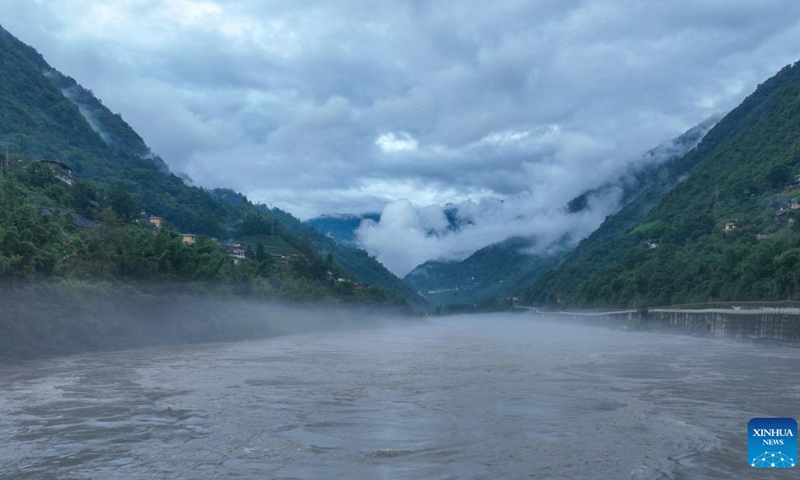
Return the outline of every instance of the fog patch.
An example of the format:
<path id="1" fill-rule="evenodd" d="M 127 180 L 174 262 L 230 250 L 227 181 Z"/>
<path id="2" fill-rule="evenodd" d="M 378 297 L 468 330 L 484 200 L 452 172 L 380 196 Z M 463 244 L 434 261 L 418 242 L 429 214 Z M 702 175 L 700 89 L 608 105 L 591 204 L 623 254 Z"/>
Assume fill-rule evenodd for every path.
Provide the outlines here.
<path id="1" fill-rule="evenodd" d="M 486 199 L 477 202 L 469 201 L 454 205 L 417 207 L 407 200 L 391 202 L 384 209 L 378 222 L 366 218 L 355 232 L 358 243 L 394 273 L 401 277 L 428 260 L 461 261 L 483 247 L 512 238 L 536 238 L 535 246 L 526 249 L 524 253 L 547 253 L 576 243 L 596 229 L 618 206 L 622 189 L 612 188 L 588 197 L 588 206 L 578 213 L 570 213 L 563 207 L 554 208 L 531 193 L 510 197 L 504 200 Z"/>
<path id="2" fill-rule="evenodd" d="M 0 361 L 14 361 L 90 351 L 111 350 L 156 345 L 234 341 L 308 332 L 370 327 L 413 321 L 407 310 L 401 308 L 348 306 L 334 303 L 306 304 L 248 299 L 247 286 L 179 283 L 157 284 L 123 284 L 70 280 L 20 284 L 4 284 L 0 294 Z"/>
<path id="3" fill-rule="evenodd" d="M 107 145 L 112 145 L 111 134 L 103 128 L 102 124 L 95 113 L 92 108 L 86 105 L 79 100 L 79 95 L 82 94 L 80 87 L 74 85 L 60 90 L 62 94 L 76 105 L 81 115 L 87 122 L 92 130 L 98 134 Z"/>

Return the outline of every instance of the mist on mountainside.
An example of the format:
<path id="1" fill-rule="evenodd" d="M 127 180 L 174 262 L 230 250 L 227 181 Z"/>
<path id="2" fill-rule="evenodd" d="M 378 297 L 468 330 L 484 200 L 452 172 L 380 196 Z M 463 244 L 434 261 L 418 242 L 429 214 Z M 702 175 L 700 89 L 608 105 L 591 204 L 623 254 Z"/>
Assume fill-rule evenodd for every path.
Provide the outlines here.
<path id="1" fill-rule="evenodd" d="M 636 193 L 648 187 L 657 177 L 663 165 L 680 157 L 694 147 L 720 117 L 714 117 L 692 128 L 682 135 L 662 144 L 639 157 L 615 161 L 613 170 L 598 166 L 599 174 L 587 181 L 583 180 L 562 191 L 532 191 L 504 198 L 489 198 L 440 206 L 436 205 L 421 207 L 404 200 L 388 204 L 377 219 L 374 215 L 331 215 L 308 220 L 308 224 L 344 243 L 357 245 L 372 254 L 397 275 L 404 276 L 416 267 L 428 261 L 457 262 L 463 260 L 482 248 L 513 238 L 535 239 L 523 253 L 540 254 L 557 252 L 575 244 L 596 229 L 605 218 L 629 202 Z"/>
<path id="2" fill-rule="evenodd" d="M 795 107 L 800 96 L 800 64 L 795 63 L 785 67 L 765 82 L 712 128 L 697 147 L 676 162 L 676 170 L 686 172 L 674 188 L 664 195 L 644 199 L 649 208 L 633 212 L 624 210 L 610 218 L 556 269 L 546 274 L 527 290 L 525 298 L 528 302 L 569 305 L 625 307 L 750 300 L 759 301 L 792 299 L 800 295 L 800 286 L 796 277 L 800 247 L 797 224 L 800 195 L 800 154 L 798 138 L 799 111 Z"/>

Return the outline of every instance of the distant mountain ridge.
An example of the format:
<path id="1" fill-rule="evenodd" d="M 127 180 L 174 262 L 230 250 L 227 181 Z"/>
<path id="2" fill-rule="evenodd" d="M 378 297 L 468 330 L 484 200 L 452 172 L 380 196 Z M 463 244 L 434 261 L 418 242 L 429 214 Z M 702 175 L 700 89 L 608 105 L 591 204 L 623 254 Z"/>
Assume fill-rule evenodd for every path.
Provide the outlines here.
<path id="1" fill-rule="evenodd" d="M 274 208 L 269 211 L 290 231 L 307 238 L 321 254 L 326 255 L 330 254 L 336 262 L 353 275 L 357 280 L 377 287 L 383 290 L 400 295 L 413 306 L 419 309 L 426 310 L 430 308 L 430 304 L 426 300 L 393 274 L 365 251 L 357 248 L 341 244 L 329 236 L 322 233 L 306 223 L 302 222 L 284 211 Z"/>
<path id="2" fill-rule="evenodd" d="M 491 299 L 503 298 L 513 294 L 520 286 L 532 282 L 540 272 L 553 266 L 559 258 L 557 254 L 549 255 L 531 255 L 522 252 L 534 246 L 532 239 L 512 238 L 502 242 L 485 247 L 459 262 L 428 261 L 417 267 L 404 277 L 404 281 L 435 305 L 474 304 Z"/>
<path id="3" fill-rule="evenodd" d="M 582 254 L 586 239 L 573 252 L 574 240 L 565 236 L 545 254 L 532 254 L 528 252 L 536 243 L 536 239 L 513 238 L 481 249 L 460 262 L 429 261 L 417 267 L 404 277 L 404 281 L 434 304 L 477 303 L 488 299 L 519 295 L 522 290 L 542 275 L 568 258 Z M 696 146 L 717 121 L 716 117 L 705 121 L 672 140 L 658 146 L 643 155 L 643 166 L 628 171 L 621 176 L 599 187 L 586 192 L 569 202 L 564 209 L 571 214 L 578 213 L 589 207 L 592 197 L 614 188 L 622 191 L 619 214 L 612 217 L 617 220 L 612 222 L 606 221 L 590 237 L 588 244 L 599 241 L 605 241 L 619 235 L 653 206 L 655 202 L 678 183 L 681 177 L 689 173 L 691 166 L 677 163 L 682 156 Z"/>
<path id="4" fill-rule="evenodd" d="M 428 261 L 418 266 L 402 279 L 406 284 L 436 305 L 441 304 L 476 303 L 489 299 L 515 295 L 549 269 L 553 268 L 569 257 L 581 255 L 585 247 L 570 251 L 576 239 L 564 237 L 544 254 L 533 255 L 529 253 L 537 239 L 513 238 L 482 248 L 462 261 Z M 601 186 L 585 192 L 572 200 L 565 207 L 566 212 L 576 214 L 589 207 L 593 197 L 602 195 L 615 188 L 621 192 L 619 209 L 624 214 L 612 217 L 617 220 L 604 223 L 591 237 L 589 244 L 610 239 L 619 235 L 643 215 L 690 170 L 691 166 L 672 164 L 697 145 L 706 133 L 719 121 L 719 117 L 713 117 L 689 129 L 683 134 L 654 148 L 643 155 L 638 167 L 631 168 L 620 176 Z M 356 232 L 364 220 L 379 222 L 381 215 L 373 213 L 361 215 L 343 214 L 323 215 L 304 222 L 342 245 L 358 247 Z M 457 231 L 463 226 L 456 206 L 448 206 L 445 211 L 450 231 Z"/>
<path id="5" fill-rule="evenodd" d="M 366 219 L 378 222 L 380 219 L 380 213 L 368 213 L 363 215 L 345 214 L 327 214 L 307 220 L 304 223 L 321 233 L 331 238 L 343 246 L 358 247 L 358 243 L 355 232 L 360 226 L 362 221 Z"/>

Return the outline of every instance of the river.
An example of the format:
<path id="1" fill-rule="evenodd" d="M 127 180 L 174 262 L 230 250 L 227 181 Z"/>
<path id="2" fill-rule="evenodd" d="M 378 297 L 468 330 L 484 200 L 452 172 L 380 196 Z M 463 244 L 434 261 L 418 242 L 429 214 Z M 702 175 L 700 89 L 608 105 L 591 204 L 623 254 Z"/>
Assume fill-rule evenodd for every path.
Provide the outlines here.
<path id="1" fill-rule="evenodd" d="M 800 349 L 782 345 L 766 345 L 547 322 L 533 315 L 494 314 L 436 319 L 423 324 L 298 335 L 236 343 L 155 348 L 68 357 L 0 368 L 0 479 L 56 479 L 568 479 L 749 478 L 762 473 L 747 467 L 747 424 L 752 417 L 800 417 Z M 774 478 L 796 478 L 796 470 L 773 470 Z"/>

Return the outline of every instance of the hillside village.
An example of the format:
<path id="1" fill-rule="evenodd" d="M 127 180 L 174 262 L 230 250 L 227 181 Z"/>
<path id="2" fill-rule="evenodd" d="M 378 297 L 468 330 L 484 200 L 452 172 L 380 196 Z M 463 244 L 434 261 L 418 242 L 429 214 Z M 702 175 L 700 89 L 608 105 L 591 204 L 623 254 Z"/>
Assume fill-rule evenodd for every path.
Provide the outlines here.
<path id="1" fill-rule="evenodd" d="M 182 245 L 192 248 L 200 241 L 212 243 L 237 266 L 249 259 L 261 264 L 265 263 L 286 269 L 295 264 L 302 265 L 306 268 L 312 267 L 312 260 L 305 254 L 287 243 L 277 234 L 273 225 L 268 235 L 261 236 L 248 243 L 232 239 L 222 241 L 216 238 L 201 234 L 182 232 L 177 234 Z M 51 189 L 52 182 L 58 182 L 68 189 L 80 188 L 85 184 L 69 165 L 59 160 L 49 159 L 33 159 L 25 157 L 10 157 L 7 142 L 5 156 L 0 163 L 0 172 L 3 178 L 12 175 L 32 180 L 34 184 Z M 80 230 L 92 230 L 101 226 L 96 219 L 88 218 L 101 216 L 101 204 L 96 200 L 90 198 L 87 202 L 88 211 L 85 215 L 75 212 L 71 214 L 72 226 Z M 171 228 L 169 223 L 161 216 L 142 211 L 131 219 L 136 224 L 147 225 L 154 235 L 166 228 Z M 370 285 L 353 280 L 332 269 L 325 270 L 324 276 L 327 281 L 334 285 L 344 286 L 354 291 L 368 289 Z M 40 212 L 48 217 L 57 214 L 55 207 L 40 205 Z"/>

